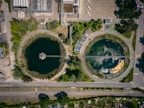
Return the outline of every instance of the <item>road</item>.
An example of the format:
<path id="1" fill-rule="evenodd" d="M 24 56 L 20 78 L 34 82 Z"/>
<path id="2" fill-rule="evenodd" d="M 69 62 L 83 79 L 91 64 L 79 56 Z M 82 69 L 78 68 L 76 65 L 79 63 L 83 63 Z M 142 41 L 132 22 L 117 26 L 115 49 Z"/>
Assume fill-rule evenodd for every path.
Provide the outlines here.
<path id="1" fill-rule="evenodd" d="M 82 88 L 84 87 L 103 88 L 123 88 L 128 89 L 136 87 L 144 87 L 143 76 L 139 70 L 135 67 L 134 79 L 132 83 L 123 83 L 115 82 L 115 80 L 113 80 L 110 82 L 106 81 L 104 82 L 32 82 L 28 83 L 16 82 L 0 82 L 0 102 L 4 101 L 8 101 L 12 102 L 13 99 L 13 101 L 20 100 L 19 98 L 21 97 L 21 100 L 26 101 L 28 101 L 32 99 L 36 99 L 37 102 L 38 98 L 37 97 L 39 93 L 43 93 L 43 92 L 53 97 L 54 94 L 61 90 L 67 90 L 67 88 L 72 87 Z M 71 90 L 67 92 L 70 97 L 77 97 L 96 96 L 108 96 L 112 95 L 119 96 L 143 96 L 144 98 L 144 94 L 142 94 L 139 92 L 131 92 L 130 90 L 121 92 L 122 91 L 97 91 L 99 90 L 91 91 L 79 91 Z M 7 35 L 9 46 L 10 46 L 9 49 L 10 50 L 12 46 L 12 44 L 10 40 L 12 36 L 11 33 L 10 28 L 10 24 L 9 22 L 11 19 L 10 13 L 8 11 L 7 4 L 4 3 L 2 7 L 3 7 L 4 12 L 5 16 L 5 20 L 7 28 Z M 138 20 L 139 27 L 138 29 L 137 36 L 143 35 L 144 33 L 144 26 L 142 22 L 143 22 L 144 18 L 144 12 L 141 17 Z M 136 47 L 136 51 L 135 54 L 141 54 L 144 50 L 143 46 L 140 44 L 137 37 Z M 12 52 L 10 52 L 11 66 L 13 66 L 14 62 L 14 56 Z M 57 91 L 53 90 L 49 90 L 53 87 L 62 88 L 62 87 L 65 89 L 57 89 Z M 38 90 L 37 92 L 37 87 L 40 87 L 44 89 L 42 90 Z M 5 87 L 7 87 L 7 90 L 9 91 L 3 90 L 1 89 Z M 130 56 L 133 56 L 133 50 L 132 52 L 130 48 L 131 54 Z M 13 90 L 9 87 L 15 88 L 17 90 L 11 91 Z M 130 43 L 128 39 L 124 41 L 127 41 L 129 45 Z M 132 59 L 131 65 L 133 65 L 133 61 Z M 98 31 L 100 32 L 100 34 L 105 32 Z M 130 71 L 131 67 L 130 68 L 126 71 Z M 28 90 L 23 89 L 25 88 L 29 88 Z M 137 61 L 135 58 L 135 63 L 137 63 Z M 124 37 L 120 35 L 119 35 L 117 36 Z M 48 87 L 49 89 L 45 89 Z M 112 33 L 115 34 L 115 32 Z M 30 89 L 31 86 L 32 89 Z"/>
<path id="2" fill-rule="evenodd" d="M 41 93 L 43 93 L 49 96 L 51 100 L 52 99 L 56 99 L 56 97 L 54 95 L 61 91 L 63 91 L 67 93 L 68 95 L 68 97 L 73 98 L 79 98 L 99 96 L 133 96 L 144 97 L 144 94 L 141 93 L 136 91 L 128 90 L 96 90 L 98 89 L 92 90 L 88 90 L 76 88 L 56 88 L 42 87 L 38 88 L 40 87 L 29 88 L 31 87 L 27 88 L 23 87 L 24 88 L 8 88 L 10 89 L 4 88 L 0 88 L 0 102 L 8 102 L 12 103 L 29 102 L 37 102 L 39 101 L 38 96 Z"/>
<path id="3" fill-rule="evenodd" d="M 144 11 L 142 14 L 138 19 L 138 26 L 139 24 L 137 31 L 137 32 L 136 36 L 137 34 L 136 41 L 135 56 L 134 71 L 133 83 L 138 86 L 142 88 L 144 88 L 144 78 L 143 73 L 139 71 L 139 70 L 136 66 L 137 62 L 138 64 L 137 58 L 138 60 L 137 55 L 141 55 L 144 51 L 144 46 L 140 43 L 139 38 L 144 35 Z"/>
<path id="4" fill-rule="evenodd" d="M 3 87 L 35 87 L 39 86 L 52 87 L 92 87 L 99 88 L 97 87 L 102 88 L 133 88 L 133 84 L 131 83 L 125 83 L 113 82 L 114 83 L 110 82 L 106 83 L 108 82 L 34 82 L 24 83 L 20 82 L 22 83 L 14 82 L 6 82 L 8 83 L 4 82 L 0 82 L 0 86 Z"/>
<path id="5" fill-rule="evenodd" d="M 14 55 L 12 51 L 11 50 L 12 44 L 11 39 L 12 37 L 10 27 L 10 20 L 12 19 L 8 9 L 8 7 L 7 3 L 3 3 L 2 8 L 4 11 L 5 20 L 7 29 L 7 39 L 9 46 L 9 55 L 11 62 L 11 66 L 13 66 L 14 62 Z M 4 1 L 3 0 L 3 2 L 4 2 Z"/>
<path id="6" fill-rule="evenodd" d="M 10 21 L 12 18 L 11 17 L 11 13 L 10 15 L 7 3 L 4 2 L 4 0 L 1 1 L 3 2 L 1 7 L 4 12 L 4 17 L 6 25 L 6 32 L 7 36 L 6 34 L 7 38 L 8 46 L 9 50 L 8 48 L 9 52 L 8 56 L 9 60 L 9 65 L 6 66 L 5 71 L 5 76 L 8 78 L 12 78 L 12 75 L 11 70 L 12 70 L 15 63 L 14 62 L 14 58 L 15 60 L 14 54 L 11 50 L 12 46 L 11 38 L 12 38 L 10 26 Z"/>

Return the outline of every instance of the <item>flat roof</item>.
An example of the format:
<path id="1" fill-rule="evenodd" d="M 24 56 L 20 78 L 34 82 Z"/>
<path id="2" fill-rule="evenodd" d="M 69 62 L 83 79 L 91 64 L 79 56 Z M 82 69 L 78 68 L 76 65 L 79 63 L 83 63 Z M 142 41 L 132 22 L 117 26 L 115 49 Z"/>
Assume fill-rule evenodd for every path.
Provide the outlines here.
<path id="1" fill-rule="evenodd" d="M 16 7 L 29 7 L 29 0 L 13 0 L 13 6 Z"/>
<path id="2" fill-rule="evenodd" d="M 32 1 L 31 6 L 31 11 L 42 12 L 51 12 L 52 10 L 52 0 L 32 0 L 31 3 Z"/>
<path id="3" fill-rule="evenodd" d="M 64 12 L 73 12 L 73 4 L 64 4 Z"/>

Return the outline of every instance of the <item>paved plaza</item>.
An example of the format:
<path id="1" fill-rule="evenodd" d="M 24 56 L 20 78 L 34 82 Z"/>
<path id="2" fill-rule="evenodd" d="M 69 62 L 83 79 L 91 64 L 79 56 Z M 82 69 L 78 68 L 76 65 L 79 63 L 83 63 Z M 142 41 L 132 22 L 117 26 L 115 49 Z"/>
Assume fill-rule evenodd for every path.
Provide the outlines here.
<path id="1" fill-rule="evenodd" d="M 83 2 L 83 9 L 84 9 L 81 15 L 82 19 L 83 17 L 88 18 L 109 18 L 114 19 L 116 18 L 114 14 L 114 10 L 117 10 L 117 7 L 115 3 L 115 0 L 83 0 L 84 4 Z"/>

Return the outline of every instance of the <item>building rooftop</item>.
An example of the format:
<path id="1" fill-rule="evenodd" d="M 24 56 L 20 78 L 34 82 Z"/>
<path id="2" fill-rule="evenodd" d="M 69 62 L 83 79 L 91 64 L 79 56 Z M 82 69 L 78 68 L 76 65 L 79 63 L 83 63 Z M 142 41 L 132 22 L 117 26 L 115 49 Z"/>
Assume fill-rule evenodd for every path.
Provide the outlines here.
<path id="1" fill-rule="evenodd" d="M 31 3 L 31 11 L 32 11 L 45 12 L 43 11 L 47 12 L 51 12 L 52 10 L 52 0 L 32 0 Z"/>
<path id="2" fill-rule="evenodd" d="M 64 12 L 73 12 L 73 4 L 64 4 Z"/>
<path id="3" fill-rule="evenodd" d="M 13 6 L 16 7 L 29 7 L 29 0 L 13 0 Z"/>

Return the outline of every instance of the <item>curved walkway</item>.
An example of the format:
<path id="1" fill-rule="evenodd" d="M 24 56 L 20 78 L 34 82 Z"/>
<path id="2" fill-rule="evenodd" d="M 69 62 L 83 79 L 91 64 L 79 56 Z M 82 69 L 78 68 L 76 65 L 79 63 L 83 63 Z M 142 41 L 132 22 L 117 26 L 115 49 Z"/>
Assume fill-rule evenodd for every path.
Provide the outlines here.
<path id="1" fill-rule="evenodd" d="M 134 61 L 134 51 L 132 47 L 132 40 L 129 39 L 125 37 L 119 33 L 115 31 L 111 31 L 113 30 L 109 31 L 101 30 L 96 32 L 95 32 L 89 35 L 88 37 L 83 44 L 80 51 L 79 56 L 81 59 L 82 61 L 82 66 L 86 74 L 90 76 L 94 81 L 99 82 L 117 82 L 121 80 L 126 76 L 127 76 L 130 71 L 133 67 Z M 128 67 L 124 73 L 116 78 L 109 80 L 105 79 L 101 79 L 96 76 L 91 74 L 89 71 L 90 70 L 86 67 L 85 60 L 86 59 L 81 58 L 82 57 L 85 55 L 85 50 L 86 48 L 93 39 L 98 36 L 106 34 L 106 33 L 115 35 L 116 36 L 122 39 L 127 45 L 129 49 L 130 55 L 130 62 Z"/>
<path id="2" fill-rule="evenodd" d="M 17 58 L 19 65 L 21 65 L 21 60 L 20 62 L 21 59 L 19 58 L 22 58 L 21 52 L 22 54 L 22 48 L 24 47 L 25 43 L 26 43 L 32 38 L 36 36 L 36 34 L 42 33 L 46 33 L 51 35 L 55 37 L 61 41 L 58 37 L 58 35 L 50 31 L 46 30 L 35 30 L 37 31 L 29 32 L 23 37 L 23 38 L 20 44 L 18 51 Z M 56 79 L 60 76 L 65 73 L 65 69 L 67 66 L 67 64 L 65 63 L 62 69 L 52 78 L 50 80 L 46 79 L 45 80 L 37 78 L 32 76 L 26 72 L 23 72 L 29 76 L 31 76 L 34 81 L 41 81 L 42 82 L 55 80 Z M 66 53 L 66 57 L 68 57 L 69 53 L 65 45 L 61 42 L 65 49 Z"/>

